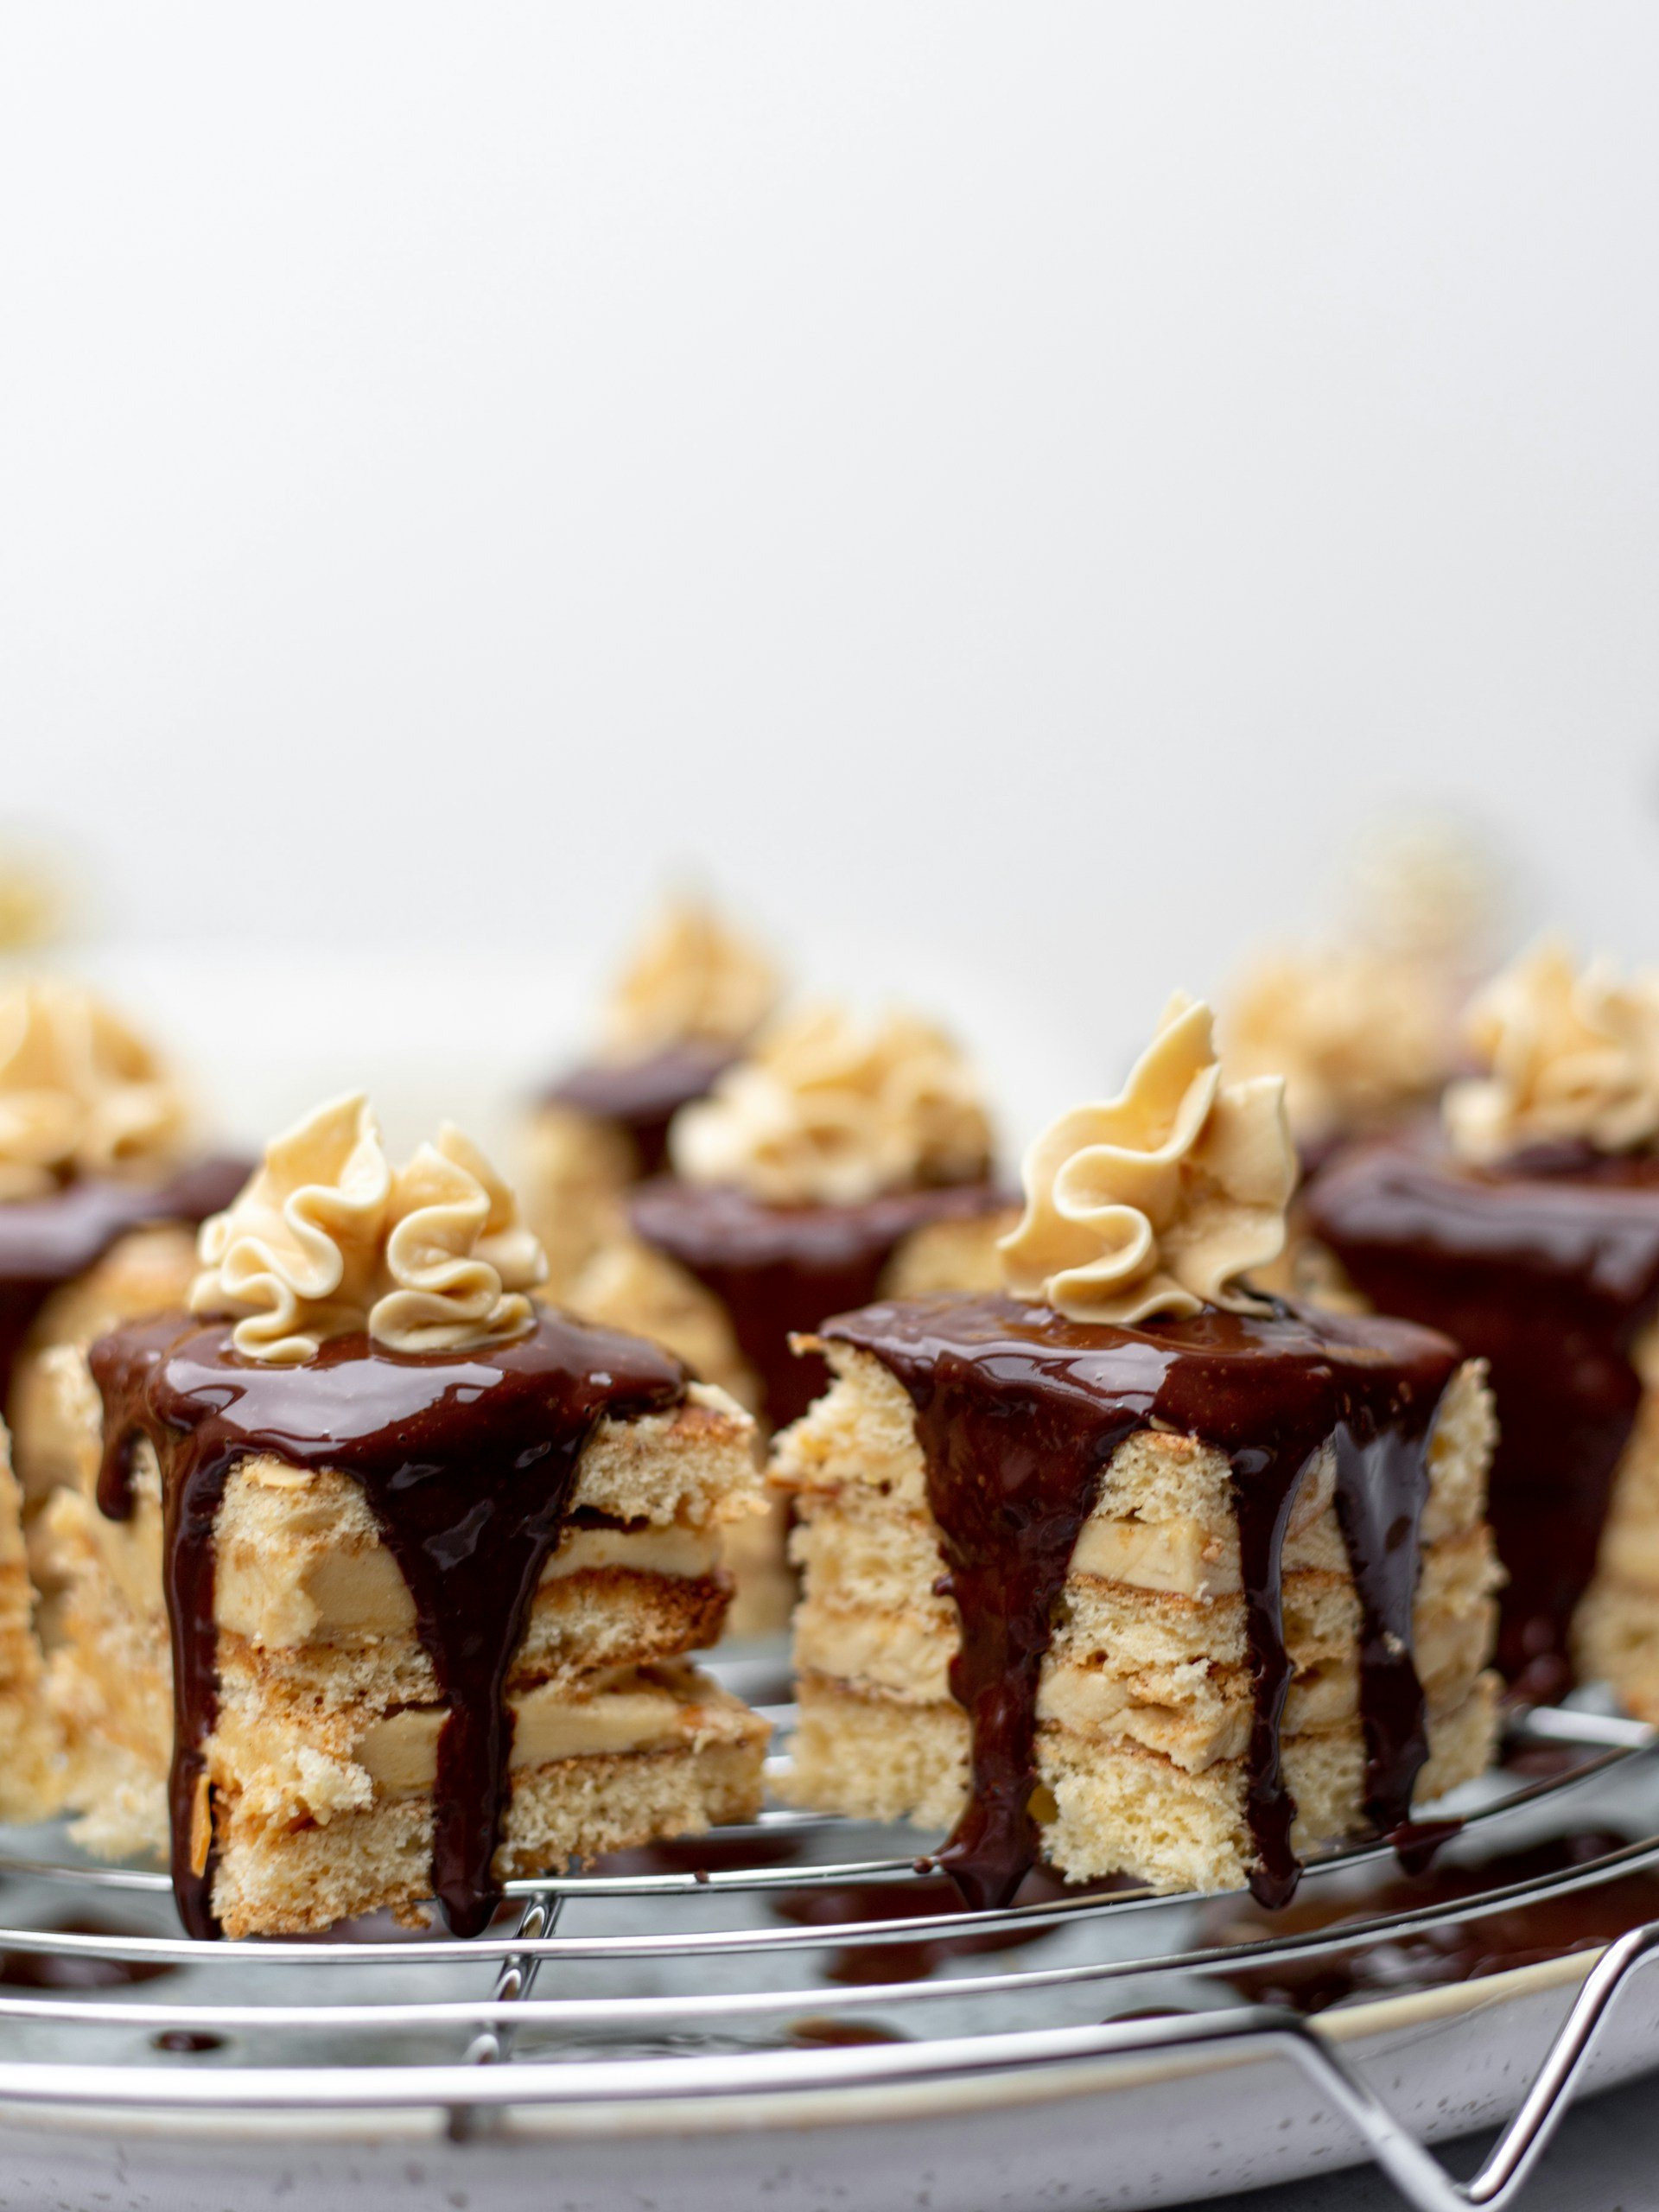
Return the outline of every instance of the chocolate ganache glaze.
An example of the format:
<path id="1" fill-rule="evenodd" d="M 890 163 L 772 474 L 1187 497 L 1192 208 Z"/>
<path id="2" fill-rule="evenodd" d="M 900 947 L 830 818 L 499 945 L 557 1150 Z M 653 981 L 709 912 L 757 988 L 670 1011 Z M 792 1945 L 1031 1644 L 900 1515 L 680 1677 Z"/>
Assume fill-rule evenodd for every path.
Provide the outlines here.
<path id="1" fill-rule="evenodd" d="M 1228 1456 L 1238 1527 L 1255 1709 L 1246 1761 L 1248 1821 L 1256 1858 L 1250 1888 L 1265 1905 L 1287 1903 L 1300 1875 L 1289 1836 L 1295 1809 L 1282 1779 L 1279 1728 L 1293 1670 L 1284 1643 L 1281 1551 L 1302 1474 L 1327 1441 L 1335 1448 L 1337 1508 L 1361 1605 L 1360 1709 L 1366 1753 L 1365 1811 L 1385 1834 L 1402 1827 L 1427 1747 L 1424 1700 L 1411 1654 L 1421 1522 L 1432 1423 L 1459 1356 L 1446 1338 L 1406 1323 L 1332 1317 L 1282 1306 L 1260 1317 L 1209 1309 L 1135 1327 L 1075 1321 L 1000 1294 L 890 1302 L 827 1321 L 817 1333 L 874 1355 L 910 1394 L 947 1573 L 940 1587 L 957 1599 L 963 1627 L 950 1685 L 970 1719 L 970 1802 L 939 1858 L 971 1904 L 1006 1904 L 1039 1854 L 1033 1815 L 1038 1682 L 1072 1551 L 1114 1450 L 1131 1433 L 1155 1426 L 1197 1437 Z"/>
<path id="2" fill-rule="evenodd" d="M 1424 1135 L 1368 1144 L 1340 1154 L 1315 1178 L 1302 1200 L 1309 1231 L 1335 1254 L 1355 1286 L 1378 1308 L 1440 1329 L 1489 1363 L 1501 1432 L 1492 1471 L 1490 1515 L 1510 1583 L 1501 1599 L 1498 1662 L 1516 1690 L 1535 1700 L 1558 1698 L 1572 1683 L 1567 1643 L 1573 1615 L 1592 1578 L 1616 1469 L 1633 1428 L 1643 1391 L 1630 1357 L 1635 1340 L 1659 1306 L 1659 1157 L 1600 1154 L 1579 1145 L 1538 1147 L 1491 1168 L 1467 1165 Z"/>
<path id="3" fill-rule="evenodd" d="M 492 1870 L 505 1806 L 512 1722 L 504 1693 L 531 1599 L 568 1511 L 582 1448 L 600 1420 L 669 1409 L 683 1401 L 687 1374 L 673 1357 L 647 1343 L 547 1311 L 518 1338 L 429 1357 L 394 1353 L 360 1333 L 328 1339 L 310 1362 L 286 1367 L 248 1360 L 233 1350 L 229 1323 L 189 1324 L 175 1314 L 124 1326 L 93 1344 L 90 1363 L 105 1404 L 105 1446 L 97 1503 L 111 1519 L 131 1513 L 131 1446 L 141 1433 L 155 1445 L 162 1476 L 164 1586 L 172 1637 L 175 1736 L 170 1784 L 173 1885 L 184 1926 L 198 1937 L 218 1932 L 211 1908 L 213 1859 L 198 1809 L 218 1701 L 213 1523 L 233 1465 L 263 1452 L 303 1468 L 336 1468 L 356 1478 L 407 1583 L 448 1714 L 438 1741 L 433 1851 L 434 1890 L 455 1934 L 477 1934 L 499 1903 Z"/>
<path id="4" fill-rule="evenodd" d="M 741 1353 L 760 1380 L 765 1418 L 778 1428 L 803 1415 L 828 1380 L 821 1360 L 791 1354 L 790 1334 L 812 1332 L 826 1315 L 862 1306 L 876 1296 L 888 1264 L 907 1236 L 936 1222 L 980 1217 L 1015 1203 L 995 1185 L 983 1182 L 890 1192 L 858 1204 L 781 1206 L 766 1204 L 731 1185 L 700 1185 L 666 1178 L 644 1184 L 630 1195 L 629 1215 L 637 1236 L 680 1264 L 726 1306 Z"/>
<path id="5" fill-rule="evenodd" d="M 40 1308 L 52 1291 L 91 1268 L 123 1236 L 137 1228 L 167 1221 L 197 1224 L 229 1205 L 249 1176 L 247 1161 L 211 1156 L 188 1166 L 159 1184 L 92 1177 L 73 1179 L 47 1197 L 0 1203 L 0 1408 L 3 1408 L 15 1361 Z"/>
<path id="6" fill-rule="evenodd" d="M 673 1046 L 634 1060 L 591 1063 L 570 1072 L 543 1093 L 544 1103 L 568 1105 L 593 1117 L 619 1124 L 633 1141 L 641 1176 L 655 1176 L 666 1169 L 669 1126 L 679 1108 L 707 1097 L 718 1077 L 741 1057 L 739 1050 L 728 1045 L 690 1040 Z"/>

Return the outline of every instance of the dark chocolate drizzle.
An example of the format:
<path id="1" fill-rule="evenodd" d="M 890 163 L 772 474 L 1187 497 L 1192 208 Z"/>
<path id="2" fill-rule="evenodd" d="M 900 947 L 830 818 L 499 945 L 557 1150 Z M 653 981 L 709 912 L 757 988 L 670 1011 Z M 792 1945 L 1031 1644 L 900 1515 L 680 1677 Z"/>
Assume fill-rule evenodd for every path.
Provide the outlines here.
<path id="1" fill-rule="evenodd" d="M 972 1905 L 1004 1904 L 1039 1853 L 1033 1815 L 1038 1681 L 1072 1551 L 1113 1451 L 1131 1432 L 1155 1426 L 1199 1438 L 1228 1455 L 1239 1532 L 1255 1709 L 1245 1768 L 1255 1895 L 1269 1906 L 1288 1901 L 1300 1873 L 1289 1839 L 1294 1808 L 1281 1772 L 1280 1725 L 1293 1671 L 1283 1633 L 1281 1552 L 1302 1472 L 1327 1440 L 1335 1443 L 1338 1504 L 1361 1605 L 1360 1711 L 1366 1750 L 1365 1811 L 1383 1834 L 1403 1824 L 1427 1748 L 1423 1697 L 1411 1656 L 1419 1532 L 1432 1421 L 1459 1358 L 1450 1342 L 1405 1323 L 1326 1316 L 1283 1306 L 1263 1317 L 1206 1311 L 1136 1328 L 1070 1322 L 1051 1310 L 989 1294 L 887 1303 L 825 1323 L 819 1333 L 874 1355 L 913 1401 L 932 1510 L 963 1630 L 950 1681 L 971 1728 L 971 1802 L 938 1859 Z"/>
<path id="2" fill-rule="evenodd" d="M 500 1902 L 492 1870 L 506 1797 L 512 1729 L 505 1685 L 541 1569 L 562 1529 L 582 1448 L 599 1420 L 671 1408 L 683 1398 L 686 1372 L 670 1355 L 641 1341 L 543 1310 L 532 1330 L 512 1341 L 435 1357 L 396 1354 L 360 1334 L 329 1339 L 309 1363 L 282 1367 L 246 1360 L 233 1350 L 229 1324 L 188 1325 L 176 1314 L 128 1325 L 96 1343 L 90 1360 L 105 1405 L 105 1448 L 97 1503 L 114 1520 L 131 1512 L 130 1446 L 141 1433 L 155 1444 L 162 1474 L 165 1592 L 172 1631 L 175 1742 L 170 1782 L 173 1888 L 186 1929 L 198 1937 L 218 1933 L 211 1906 L 213 1862 L 193 1866 L 192 1827 L 218 1698 L 213 1526 L 231 1468 L 245 1457 L 268 1452 L 299 1467 L 338 1469 L 357 1479 L 407 1583 L 448 1714 L 438 1743 L 433 1849 L 434 1891 L 456 1935 L 479 1933 Z"/>
<path id="3" fill-rule="evenodd" d="M 1573 1615 L 1592 1578 L 1617 1467 L 1638 1412 L 1643 1388 L 1631 1363 L 1632 1344 L 1659 1306 L 1659 1160 L 1646 1156 L 1605 1157 L 1578 1147 L 1539 1147 L 1492 1170 L 1465 1165 L 1422 1138 L 1357 1146 L 1327 1165 L 1303 1198 L 1309 1231 L 1334 1252 L 1356 1287 L 1379 1308 L 1436 1327 L 1489 1363 L 1501 1430 L 1491 1476 L 1490 1515 L 1510 1582 L 1501 1599 L 1498 1662 L 1516 1690 L 1534 1700 L 1554 1699 L 1570 1687 L 1569 1634 Z"/>
<path id="4" fill-rule="evenodd" d="M 827 1383 L 826 1371 L 817 1356 L 791 1356 L 790 1335 L 813 1332 L 827 1315 L 862 1306 L 877 1295 L 883 1275 L 899 1246 L 913 1232 L 935 1222 L 977 1218 L 1012 1204 L 1008 1195 L 986 1181 L 887 1192 L 854 1205 L 769 1205 L 730 1185 L 702 1186 L 664 1178 L 641 1185 L 629 1199 L 632 1224 L 640 1239 L 674 1259 L 718 1299 L 728 1312 L 740 1351 L 761 1384 L 763 1416 L 776 1428 L 800 1417 Z"/>
<path id="5" fill-rule="evenodd" d="M 706 1097 L 719 1077 L 741 1054 L 729 1045 L 688 1040 L 635 1060 L 591 1063 L 569 1072 L 543 1094 L 547 1103 L 568 1105 L 594 1118 L 615 1124 L 632 1141 L 641 1176 L 658 1175 L 667 1166 L 669 1127 L 679 1108 Z"/>
<path id="6" fill-rule="evenodd" d="M 140 1227 L 170 1221 L 196 1224 L 228 1206 L 247 1179 L 250 1166 L 241 1160 L 213 1156 L 189 1165 L 158 1184 L 91 1176 L 69 1181 L 47 1197 L 0 1203 L 0 1410 L 3 1410 L 16 1361 L 41 1306 L 52 1291 L 88 1270 L 124 1235 Z"/>

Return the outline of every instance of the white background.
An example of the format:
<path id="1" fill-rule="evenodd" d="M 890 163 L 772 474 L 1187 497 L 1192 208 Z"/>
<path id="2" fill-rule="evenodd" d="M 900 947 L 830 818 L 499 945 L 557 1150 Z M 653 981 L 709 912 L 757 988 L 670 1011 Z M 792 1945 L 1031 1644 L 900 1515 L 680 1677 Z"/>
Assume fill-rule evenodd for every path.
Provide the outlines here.
<path id="1" fill-rule="evenodd" d="M 985 1042 L 1020 1117 L 1111 1078 L 1173 983 L 1212 987 L 1253 937 L 1310 925 L 1370 817 L 1431 801 L 1485 826 L 1516 872 L 1520 908 L 1630 957 L 1653 956 L 1659 834 L 1659 11 L 1648 0 L 1456 4 L 817 5 L 54 5 L 7 10 L 0 50 L 0 828 L 72 841 L 99 944 L 81 956 L 154 1003 L 244 1119 L 364 1068 L 407 1094 L 497 1097 L 574 1033 L 603 967 L 664 871 L 700 868 L 820 979 L 933 1001 Z"/>

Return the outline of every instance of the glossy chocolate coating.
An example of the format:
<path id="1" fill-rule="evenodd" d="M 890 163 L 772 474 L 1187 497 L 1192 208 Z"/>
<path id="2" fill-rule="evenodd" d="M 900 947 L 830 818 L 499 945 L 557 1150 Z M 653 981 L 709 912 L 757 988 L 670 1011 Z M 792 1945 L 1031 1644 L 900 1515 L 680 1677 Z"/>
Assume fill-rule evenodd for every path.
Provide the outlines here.
<path id="1" fill-rule="evenodd" d="M 92 1268 L 122 1236 L 140 1227 L 171 1221 L 194 1224 L 229 1205 L 247 1179 L 250 1166 L 241 1160 L 214 1157 L 194 1162 L 158 1184 L 89 1176 L 69 1182 L 47 1197 L 0 1203 L 0 1410 L 4 1408 L 17 1355 L 41 1305 L 54 1290 Z"/>
<path id="2" fill-rule="evenodd" d="M 448 1711 L 438 1742 L 433 1848 L 434 1890 L 457 1935 L 478 1933 L 499 1903 L 492 1868 L 506 1801 L 512 1728 L 505 1684 L 543 1566 L 564 1523 L 582 1449 L 599 1421 L 669 1409 L 683 1401 L 686 1372 L 669 1354 L 643 1342 L 544 1310 L 524 1336 L 469 1351 L 420 1357 L 395 1353 L 359 1334 L 329 1339 L 309 1363 L 283 1367 L 245 1359 L 234 1351 L 228 1323 L 190 1324 L 176 1314 L 125 1326 L 94 1344 L 90 1361 L 105 1406 L 105 1447 L 97 1502 L 111 1519 L 130 1514 L 130 1446 L 138 1433 L 149 1437 L 161 1462 L 163 1502 L 163 1576 L 174 1655 L 175 1739 L 170 1788 L 173 1884 L 182 1921 L 193 1936 L 217 1933 L 210 1904 L 213 1865 L 192 1866 L 192 1822 L 218 1700 L 213 1527 L 232 1466 L 262 1452 L 301 1467 L 340 1469 L 357 1480 L 412 1594 L 419 1633 Z"/>
<path id="3" fill-rule="evenodd" d="M 730 1045 L 689 1040 L 634 1060 L 591 1063 L 571 1071 L 543 1093 L 546 1103 L 569 1106 L 595 1119 L 614 1123 L 631 1139 L 637 1154 L 640 1176 L 662 1173 L 668 1162 L 668 1132 L 674 1116 L 682 1107 L 706 1097 L 720 1076 L 741 1056 Z"/>
<path id="4" fill-rule="evenodd" d="M 1567 1644 L 1572 1617 L 1592 1578 L 1616 1469 L 1635 1423 L 1643 1389 L 1630 1361 L 1634 1342 L 1659 1305 L 1659 1160 L 1645 1155 L 1611 1158 L 1576 1147 L 1541 1147 L 1491 1170 L 1464 1164 L 1422 1136 L 1356 1147 L 1329 1163 L 1304 1193 L 1305 1222 L 1372 1304 L 1443 1331 L 1489 1363 L 1501 1431 L 1492 1472 L 1490 1513 L 1510 1583 L 1501 1599 L 1499 1663 L 1515 1688 L 1535 1700 L 1559 1697 L 1572 1682 Z"/>
<path id="5" fill-rule="evenodd" d="M 1279 1728 L 1293 1670 L 1283 1641 L 1281 1548 L 1302 1473 L 1326 1442 L 1335 1446 L 1337 1506 L 1361 1602 L 1360 1709 L 1366 1748 L 1366 1812 L 1385 1834 L 1403 1824 L 1427 1748 L 1423 1696 L 1410 1652 L 1429 1432 L 1459 1354 L 1445 1338 L 1401 1322 L 1342 1319 L 1281 1306 L 1258 1317 L 1214 1311 L 1130 1327 L 1071 1322 L 1049 1309 L 988 1294 L 892 1302 L 830 1320 L 819 1333 L 874 1355 L 906 1389 L 914 1405 L 931 1508 L 963 1630 L 950 1681 L 971 1727 L 971 1801 L 940 1858 L 971 1904 L 1006 1903 L 1039 1853 L 1029 1801 L 1036 1783 L 1036 1698 L 1053 1615 L 1077 1540 L 1114 1450 L 1135 1431 L 1157 1426 L 1200 1439 L 1228 1456 L 1238 1529 L 1255 1707 L 1245 1771 L 1255 1895 L 1275 1906 L 1293 1894 L 1300 1871 L 1289 1841 L 1294 1808 L 1282 1779 Z"/>
<path id="6" fill-rule="evenodd" d="M 943 1185 L 886 1193 L 853 1205 L 770 1205 L 731 1185 L 704 1186 L 664 1178 L 639 1186 L 629 1198 L 631 1223 L 640 1239 L 678 1262 L 725 1306 L 741 1354 L 760 1381 L 765 1419 L 778 1428 L 803 1414 L 827 1381 L 822 1360 L 791 1354 L 790 1335 L 813 1332 L 826 1315 L 865 1305 L 874 1297 L 897 1248 L 913 1232 L 937 1222 L 976 1219 L 1011 1204 L 1008 1196 L 988 1182 Z"/>

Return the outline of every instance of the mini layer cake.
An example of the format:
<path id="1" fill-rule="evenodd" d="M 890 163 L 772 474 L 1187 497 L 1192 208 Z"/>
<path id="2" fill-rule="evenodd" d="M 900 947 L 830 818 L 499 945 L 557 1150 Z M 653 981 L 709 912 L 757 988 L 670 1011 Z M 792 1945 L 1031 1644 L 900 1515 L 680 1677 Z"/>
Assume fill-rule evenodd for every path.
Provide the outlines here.
<path id="1" fill-rule="evenodd" d="M 1349 925 L 1320 945 L 1261 952 L 1237 979 L 1222 1022 L 1224 1058 L 1235 1080 L 1267 1073 L 1283 1076 L 1290 1128 L 1305 1165 L 1315 1164 L 1344 1139 L 1391 1127 L 1432 1106 L 1457 1065 L 1457 1014 L 1478 972 L 1494 901 L 1489 868 L 1479 851 L 1441 826 L 1420 822 L 1373 842 L 1355 856 L 1353 912 Z"/>
<path id="2" fill-rule="evenodd" d="M 720 1078 L 709 1101 L 683 1109 L 670 1134 L 675 1173 L 639 1185 L 628 1199 L 629 1233 L 612 1242 L 580 1279 L 572 1301 L 586 1314 L 653 1337 L 729 1390 L 771 1429 L 802 1414 L 823 1379 L 823 1365 L 792 1356 L 791 1336 L 881 1293 L 972 1286 L 999 1279 L 994 1242 L 1014 1215 L 989 1176 L 990 1130 L 970 1070 L 940 1032 L 902 1014 L 862 1028 L 837 1008 L 807 1009 L 767 1032 L 751 1056 Z M 733 1630 L 749 1633 L 782 1626 L 791 1602 L 781 1510 L 771 1524 L 757 1523 L 732 1559 L 740 1581 Z"/>
<path id="3" fill-rule="evenodd" d="M 0 1405 L 13 1429 L 17 1472 L 30 1515 L 55 1484 L 67 1478 L 67 1440 L 54 1430 L 41 1356 L 58 1342 L 86 1343 L 116 1322 L 180 1304 L 194 1271 L 194 1225 L 228 1203 L 246 1176 L 246 1164 L 212 1159 L 185 1164 L 186 1116 L 181 1096 L 149 1046 L 92 995 L 60 982 L 17 984 L 0 996 Z"/>
<path id="4" fill-rule="evenodd" d="M 769 960 L 702 900 L 681 898 L 661 912 L 616 983 L 606 1014 L 600 1051 L 593 1059 L 563 1075 L 537 1101 L 527 1135 L 526 1211 L 550 1260 L 546 1296 L 566 1301 L 583 1267 L 624 1227 L 623 1198 L 628 1186 L 665 1168 L 670 1122 L 681 1107 L 706 1096 L 721 1074 L 734 1063 L 776 1004 L 779 980 Z"/>
<path id="5" fill-rule="evenodd" d="M 193 1933 L 290 1933 L 436 1895 L 458 1933 L 486 1923 L 504 1878 L 756 1813 L 767 1728 L 685 1661 L 720 1634 L 728 1587 L 718 1561 L 721 1526 L 759 1506 L 751 1422 L 721 1392 L 691 1382 L 671 1355 L 531 1304 L 541 1255 L 486 1162 L 453 1130 L 392 1173 L 363 1101 L 345 1099 L 281 1138 L 232 1212 L 207 1225 L 193 1305 L 211 1320 L 163 1316 L 52 1357 L 49 1373 L 81 1440 L 81 1484 L 53 1500 L 47 1528 L 69 1592 L 51 1688 L 70 1740 L 70 1801 L 89 1847 L 112 1853 L 170 1844 L 176 1897 Z"/>
<path id="6" fill-rule="evenodd" d="M 981 1285 L 999 1279 L 995 1242 L 1015 1216 L 1006 1195 L 990 1179 L 990 1131 L 974 1075 L 947 1038 L 928 1025 L 900 1014 L 862 1027 L 839 1007 L 807 1008 L 768 1032 L 751 1056 L 721 1078 L 709 1100 L 678 1115 L 670 1136 L 675 1175 L 642 1184 L 628 1203 L 632 1235 L 603 1253 L 578 1286 L 582 1312 L 641 1330 L 677 1350 L 774 1427 L 799 1416 L 822 1375 L 791 1355 L 790 1339 L 835 1311 L 878 1294 Z"/>
<path id="7" fill-rule="evenodd" d="M 44 1695 L 41 1657 L 33 1624 L 33 1595 L 22 1536 L 20 1494 L 11 1467 L 9 1435 L 0 1421 L 0 1821 L 30 1823 L 50 1816 L 62 1803 L 63 1773 L 58 1731 Z"/>
<path id="8" fill-rule="evenodd" d="M 1351 1305 L 1368 1303 L 1446 1330 L 1490 1366 L 1500 1423 L 1491 1509 L 1510 1583 L 1503 1602 L 1498 1659 L 1516 1688 L 1536 1700 L 1560 1696 L 1579 1671 L 1611 1682 L 1636 1713 L 1659 1721 L 1659 978 L 1623 986 L 1597 969 L 1579 975 L 1560 949 L 1547 945 L 1523 957 L 1471 1006 L 1468 1044 L 1484 1071 L 1449 1087 L 1440 1125 L 1338 1153 L 1313 1180 L 1304 1198 L 1314 1285 Z"/>
<path id="9" fill-rule="evenodd" d="M 1072 1879 L 1126 1872 L 1161 1889 L 1252 1887 L 1270 1904 L 1292 1893 L 1301 1852 L 1367 1828 L 1396 1831 L 1420 1803 L 1483 1770 L 1495 1735 L 1493 1556 L 1483 1511 L 1492 1417 L 1482 1377 L 1445 1338 L 1404 1324 L 1322 1316 L 1250 1298 L 1237 1275 L 1274 1255 L 1294 1172 L 1277 1083 L 1220 1085 L 1206 1008 L 1178 1001 L 1120 1099 L 1062 1117 L 1027 1157 L 1026 1217 L 1005 1245 L 1007 1291 L 887 1302 L 829 1321 L 817 1334 L 837 1376 L 827 1396 L 777 1441 L 773 1476 L 796 1499 L 804 1593 L 794 1629 L 800 1715 L 788 1794 L 810 1806 L 957 1828 L 942 1859 L 975 1902 L 1006 1900 L 1038 1854 Z"/>

